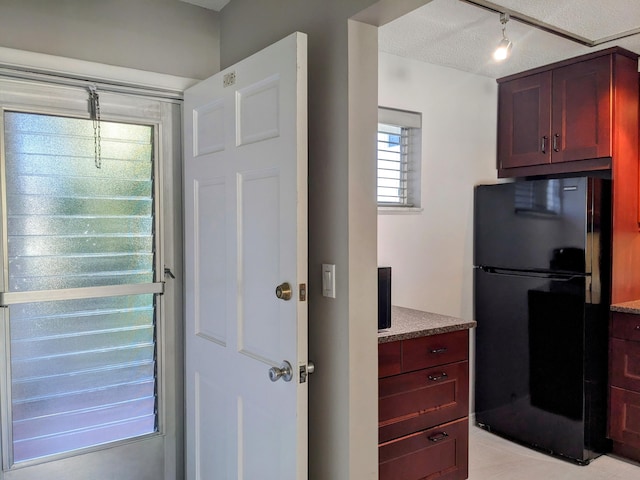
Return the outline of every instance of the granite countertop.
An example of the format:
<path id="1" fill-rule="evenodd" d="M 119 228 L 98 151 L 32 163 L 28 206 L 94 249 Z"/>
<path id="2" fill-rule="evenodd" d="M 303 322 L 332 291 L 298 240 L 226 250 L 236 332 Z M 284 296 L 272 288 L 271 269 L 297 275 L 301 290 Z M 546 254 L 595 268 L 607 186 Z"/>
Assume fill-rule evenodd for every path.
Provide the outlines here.
<path id="1" fill-rule="evenodd" d="M 636 314 L 640 315 L 640 300 L 634 300 L 636 301 L 623 302 L 625 303 L 612 304 L 610 310 L 616 312 Z"/>
<path id="2" fill-rule="evenodd" d="M 383 343 L 445 333 L 453 331 L 468 329 L 475 327 L 476 321 L 467 321 L 454 317 L 396 306 L 392 306 L 391 319 L 391 328 L 378 331 L 378 342 Z"/>

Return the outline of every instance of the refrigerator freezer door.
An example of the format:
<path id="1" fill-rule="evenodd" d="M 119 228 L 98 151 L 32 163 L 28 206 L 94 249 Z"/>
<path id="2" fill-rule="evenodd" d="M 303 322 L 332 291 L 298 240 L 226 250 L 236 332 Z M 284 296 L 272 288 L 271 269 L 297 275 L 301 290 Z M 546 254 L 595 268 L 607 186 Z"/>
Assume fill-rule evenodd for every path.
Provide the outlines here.
<path id="1" fill-rule="evenodd" d="M 584 273 L 592 273 L 593 242 L 594 214 L 599 214 L 599 209 L 594 207 L 594 189 L 599 187 L 601 180 L 586 177 L 525 181 L 493 185 L 481 185 L 475 189 L 474 265 L 524 270 L 561 271 Z"/>

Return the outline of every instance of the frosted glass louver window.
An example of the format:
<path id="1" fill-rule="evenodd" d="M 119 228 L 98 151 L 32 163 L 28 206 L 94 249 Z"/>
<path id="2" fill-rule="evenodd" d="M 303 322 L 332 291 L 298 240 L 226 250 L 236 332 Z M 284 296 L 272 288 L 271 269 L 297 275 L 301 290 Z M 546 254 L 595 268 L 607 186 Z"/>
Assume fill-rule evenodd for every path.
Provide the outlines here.
<path id="1" fill-rule="evenodd" d="M 5 203 L 9 293 L 45 291 L 47 301 L 9 304 L 11 421 L 12 461 L 17 463 L 157 432 L 156 357 L 156 307 L 154 294 L 103 296 L 100 287 L 154 284 L 155 264 L 153 157 L 153 130 L 151 126 L 101 122 L 101 168 L 96 168 L 93 121 L 88 120 L 15 112 L 4 112 Z M 74 298 L 76 288 L 99 287 L 94 298 Z"/>
<path id="2" fill-rule="evenodd" d="M 156 430 L 156 398 L 153 294 L 126 297 L 111 297 L 15 305 L 11 307 L 10 323 L 11 339 L 11 384 L 13 453 L 14 463 L 152 433 Z"/>
<path id="3" fill-rule="evenodd" d="M 153 282 L 153 232 L 152 129 L 148 126 L 101 122 L 101 168 L 96 168 L 94 161 L 95 149 L 93 123 L 88 120 L 12 112 L 5 114 L 5 157 L 8 224 L 9 291 L 28 291 Z"/>

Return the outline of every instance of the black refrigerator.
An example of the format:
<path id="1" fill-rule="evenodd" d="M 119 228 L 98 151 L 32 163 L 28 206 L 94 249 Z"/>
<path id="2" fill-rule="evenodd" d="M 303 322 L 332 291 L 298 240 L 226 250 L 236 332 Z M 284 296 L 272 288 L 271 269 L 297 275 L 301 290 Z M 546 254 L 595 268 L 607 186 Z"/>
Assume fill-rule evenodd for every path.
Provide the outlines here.
<path id="1" fill-rule="evenodd" d="M 476 321 L 475 404 L 476 421 L 480 427 L 525 445 L 585 465 L 609 448 L 606 435 L 607 357 L 608 317 L 610 298 L 611 188 L 609 180 L 591 177 L 520 181 L 476 187 L 474 211 L 474 297 Z"/>

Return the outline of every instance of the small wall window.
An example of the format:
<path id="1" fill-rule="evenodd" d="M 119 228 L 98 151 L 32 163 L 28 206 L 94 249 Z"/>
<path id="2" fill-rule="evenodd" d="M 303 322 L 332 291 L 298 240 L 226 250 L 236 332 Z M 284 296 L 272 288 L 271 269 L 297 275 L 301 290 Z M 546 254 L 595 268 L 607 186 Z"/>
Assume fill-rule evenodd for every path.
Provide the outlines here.
<path id="1" fill-rule="evenodd" d="M 380 107 L 378 111 L 377 173 L 377 202 L 379 207 L 420 207 L 421 123 L 421 114 L 417 113 Z"/>

